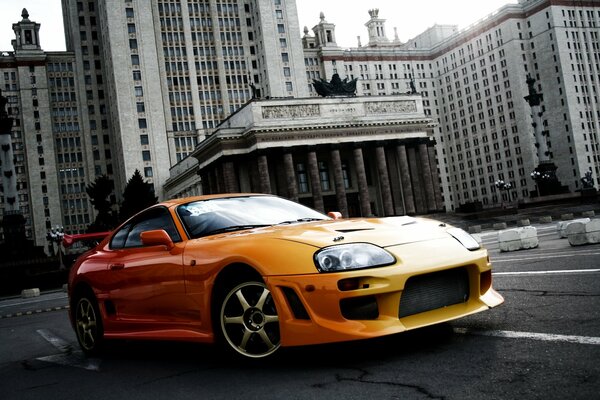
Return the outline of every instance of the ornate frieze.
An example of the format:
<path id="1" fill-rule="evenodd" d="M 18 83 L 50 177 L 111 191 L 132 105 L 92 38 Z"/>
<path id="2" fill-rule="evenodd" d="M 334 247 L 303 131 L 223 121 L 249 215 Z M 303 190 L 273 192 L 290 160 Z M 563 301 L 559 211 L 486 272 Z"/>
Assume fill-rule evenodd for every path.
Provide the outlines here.
<path id="1" fill-rule="evenodd" d="M 380 114 L 403 113 L 413 113 L 417 111 L 416 101 L 411 101 L 406 100 L 402 101 L 392 101 L 386 102 L 382 101 L 374 102 L 366 102 L 365 105 L 367 114 Z"/>
<path id="2" fill-rule="evenodd" d="M 273 106 L 268 106 L 262 107 L 262 115 L 263 119 L 276 119 L 291 118 L 312 117 L 316 117 L 320 116 L 320 109 L 318 104 L 309 104 L 305 105 L 295 105 Z"/>

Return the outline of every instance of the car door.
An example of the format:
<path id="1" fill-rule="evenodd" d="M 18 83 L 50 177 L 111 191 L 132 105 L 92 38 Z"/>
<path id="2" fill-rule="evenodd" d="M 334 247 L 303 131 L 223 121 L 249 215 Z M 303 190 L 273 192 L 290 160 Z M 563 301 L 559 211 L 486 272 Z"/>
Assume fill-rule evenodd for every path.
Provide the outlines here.
<path id="1" fill-rule="evenodd" d="M 133 329 L 156 329 L 158 323 L 162 329 L 165 323 L 174 325 L 184 318 L 180 315 L 181 303 L 185 298 L 185 287 L 183 277 L 182 255 L 185 244 L 174 224 L 169 210 L 164 207 L 155 207 L 144 212 L 122 227 L 113 237 L 109 245 L 112 256 L 108 264 L 108 273 L 111 282 L 108 297 L 112 305 L 112 316 L 123 329 L 129 324 L 138 325 Z M 143 231 L 162 229 L 169 234 L 175 246 L 170 250 L 163 246 L 144 246 L 140 236 Z"/>

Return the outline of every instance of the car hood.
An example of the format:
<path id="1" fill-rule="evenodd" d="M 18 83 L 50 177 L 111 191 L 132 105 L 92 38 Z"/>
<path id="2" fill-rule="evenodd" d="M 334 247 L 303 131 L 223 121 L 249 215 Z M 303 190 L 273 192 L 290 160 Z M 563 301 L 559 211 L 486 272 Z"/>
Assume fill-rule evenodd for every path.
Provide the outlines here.
<path id="1" fill-rule="evenodd" d="M 372 243 L 382 247 L 386 247 L 437 239 L 448 238 L 446 225 L 440 222 L 426 219 L 408 217 L 397 217 L 362 219 L 331 220 L 274 227 L 268 230 L 270 235 L 274 238 L 302 243 L 320 248 L 331 245 L 338 244 L 361 242 Z"/>

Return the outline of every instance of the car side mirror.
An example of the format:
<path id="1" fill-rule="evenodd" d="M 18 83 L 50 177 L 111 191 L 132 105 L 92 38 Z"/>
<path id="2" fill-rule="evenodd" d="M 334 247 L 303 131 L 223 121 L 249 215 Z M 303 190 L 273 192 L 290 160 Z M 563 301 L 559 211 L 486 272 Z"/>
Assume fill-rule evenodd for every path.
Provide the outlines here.
<path id="1" fill-rule="evenodd" d="M 143 246 L 156 246 L 161 245 L 166 246 L 167 250 L 171 250 L 174 246 L 174 244 L 170 237 L 165 230 L 159 229 L 161 230 L 154 230 L 142 232 L 140 235 Z"/>
<path id="2" fill-rule="evenodd" d="M 342 218 L 342 214 L 340 212 L 332 211 L 333 212 L 328 212 L 327 215 L 334 220 L 337 220 Z"/>

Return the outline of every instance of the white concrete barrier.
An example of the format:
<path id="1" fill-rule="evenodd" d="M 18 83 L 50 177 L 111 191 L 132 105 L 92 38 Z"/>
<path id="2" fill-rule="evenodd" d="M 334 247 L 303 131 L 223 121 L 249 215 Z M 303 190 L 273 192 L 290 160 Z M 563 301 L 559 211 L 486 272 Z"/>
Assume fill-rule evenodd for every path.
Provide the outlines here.
<path id="1" fill-rule="evenodd" d="M 507 226 L 506 222 L 502 222 L 498 223 L 494 223 L 492 227 L 495 230 L 502 230 L 507 228 Z"/>
<path id="2" fill-rule="evenodd" d="M 40 292 L 39 288 L 34 288 L 30 289 L 26 289 L 22 290 L 21 295 L 22 298 L 29 298 L 36 297 L 40 296 Z"/>
<path id="3" fill-rule="evenodd" d="M 566 221 L 561 221 L 557 223 L 557 231 L 559 238 L 567 238 L 567 230 L 568 226 L 574 223 L 586 223 L 590 221 L 590 218 L 580 218 L 582 219 L 578 219 Z"/>
<path id="4" fill-rule="evenodd" d="M 537 235 L 537 228 L 530 226 L 518 228 L 503 230 L 498 233 L 498 240 L 501 253 L 502 252 L 506 252 L 539 247 L 539 241 Z"/>
<path id="5" fill-rule="evenodd" d="M 593 219 L 588 223 L 586 225 L 586 234 L 588 239 L 588 243 L 593 244 L 600 243 L 600 219 Z"/>
<path id="6" fill-rule="evenodd" d="M 569 243 L 572 246 L 600 243 L 600 219 L 589 220 L 584 222 L 584 220 L 570 224 L 567 228 L 567 235 Z"/>

